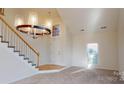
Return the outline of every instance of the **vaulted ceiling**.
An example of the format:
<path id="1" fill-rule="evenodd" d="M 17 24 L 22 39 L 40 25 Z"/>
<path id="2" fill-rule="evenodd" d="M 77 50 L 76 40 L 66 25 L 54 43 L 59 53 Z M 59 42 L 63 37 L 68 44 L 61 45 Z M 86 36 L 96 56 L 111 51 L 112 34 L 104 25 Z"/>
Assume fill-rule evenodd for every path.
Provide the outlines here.
<path id="1" fill-rule="evenodd" d="M 38 15 L 43 16 L 49 16 L 49 14 L 47 13 L 51 12 L 51 17 L 58 17 L 58 14 L 55 8 L 14 8 L 14 11 L 15 9 L 17 13 L 23 12 L 24 14 L 24 12 L 27 13 L 28 16 L 28 13 L 32 12 L 36 12 Z"/>
<path id="2" fill-rule="evenodd" d="M 45 16 L 49 16 L 48 14 L 49 10 L 51 13 L 51 17 L 54 18 L 61 17 L 62 20 L 66 27 L 67 27 L 68 31 L 72 32 L 73 33 L 81 33 L 81 30 L 84 30 L 84 32 L 89 31 L 87 32 L 100 31 L 107 30 L 105 31 L 114 30 L 117 28 L 117 24 L 118 20 L 119 9 L 111 8 L 16 8 L 14 9 L 18 15 L 19 14 L 22 12 L 28 14 L 28 13 L 34 11 L 32 12 L 37 12 L 40 17 L 41 17 L 41 21 L 43 21 L 42 17 Z M 106 27 L 105 29 L 101 29 L 102 27 Z"/>
<path id="3" fill-rule="evenodd" d="M 115 30 L 117 27 L 117 22 L 119 11 L 119 9 L 112 9 L 108 8 L 110 9 L 105 8 L 107 9 L 103 8 L 61 8 L 57 9 L 58 12 L 66 26 L 69 30 L 70 31 L 73 33 L 80 33 L 81 29 L 83 29 L 85 31 L 94 31 L 109 30 Z"/>

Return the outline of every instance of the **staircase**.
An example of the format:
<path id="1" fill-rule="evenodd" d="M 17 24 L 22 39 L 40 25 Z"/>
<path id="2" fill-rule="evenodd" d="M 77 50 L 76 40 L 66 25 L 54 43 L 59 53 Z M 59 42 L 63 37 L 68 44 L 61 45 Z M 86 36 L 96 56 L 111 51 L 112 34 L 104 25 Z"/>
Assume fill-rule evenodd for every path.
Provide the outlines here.
<path id="1" fill-rule="evenodd" d="M 4 20 L 5 19 L 0 16 L 0 35 L 1 41 L 2 43 L 6 43 L 8 44 L 8 48 L 13 48 L 14 50 L 14 52 L 18 52 L 19 56 L 23 56 L 24 60 L 28 60 L 27 62 L 32 64 L 32 66 L 39 67 L 39 54 L 36 49 L 33 48 L 20 34 L 13 28 Z"/>

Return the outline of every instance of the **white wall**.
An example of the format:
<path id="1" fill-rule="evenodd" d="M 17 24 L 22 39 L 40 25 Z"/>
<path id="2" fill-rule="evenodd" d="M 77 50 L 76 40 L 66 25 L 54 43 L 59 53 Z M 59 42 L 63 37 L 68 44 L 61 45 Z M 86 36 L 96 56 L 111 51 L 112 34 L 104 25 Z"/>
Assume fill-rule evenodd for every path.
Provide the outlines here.
<path id="1" fill-rule="evenodd" d="M 124 9 L 120 9 L 120 14 L 119 23 L 118 36 L 118 47 L 119 53 L 118 51 L 119 59 L 119 69 L 122 73 L 124 70 Z"/>
<path id="2" fill-rule="evenodd" d="M 30 65 L 26 62 L 28 61 L 24 61 L 22 57 L 18 56 L 18 53 L 14 53 L 13 51 L 14 50 L 9 48 L 8 49 L 7 44 L 4 44 L 0 42 L 0 83 L 11 83 L 18 80 L 34 75 L 38 73 L 38 71 Z"/>
<path id="3" fill-rule="evenodd" d="M 72 47 L 72 40 L 71 33 L 68 33 L 68 30 L 64 27 L 61 28 L 63 29 L 62 32 L 61 31 L 60 36 L 55 37 L 51 38 L 51 47 L 50 45 L 51 49 L 50 47 L 51 51 L 51 59 L 50 57 L 51 61 L 49 61 L 53 64 L 56 64 L 66 66 L 71 66 L 72 64 L 72 49 L 71 51 Z"/>
<path id="4" fill-rule="evenodd" d="M 99 47 L 99 61 L 97 65 L 96 66 L 97 68 L 110 69 L 118 69 L 118 63 L 117 65 L 118 60 L 117 55 L 117 31 L 98 31 L 94 32 L 84 32 L 79 35 L 79 34 L 74 37 L 73 40 L 73 55 L 72 59 L 73 65 L 87 67 L 88 63 L 87 60 L 87 56 L 86 47 L 88 43 L 98 43 Z"/>
<path id="5" fill-rule="evenodd" d="M 70 47 L 72 51 L 72 65 L 75 66 L 80 66 L 85 67 L 87 66 L 87 62 L 86 45 L 89 43 L 98 43 L 99 45 L 99 64 L 95 67 L 99 68 L 108 69 L 118 69 L 118 59 L 117 34 L 117 27 L 118 19 L 119 9 L 103 8 L 82 8 L 78 9 L 74 8 L 75 9 L 71 8 L 64 9 L 64 8 L 62 9 L 58 9 L 58 11 L 63 20 L 64 24 L 69 28 L 69 32 L 72 33 L 72 46 Z M 102 26 L 108 26 L 106 27 L 108 28 L 103 30 L 99 28 Z M 82 29 L 86 30 L 83 32 L 79 31 Z"/>
<path id="6" fill-rule="evenodd" d="M 64 60 L 65 64 L 67 64 L 67 66 L 73 66 L 72 61 L 73 60 L 72 57 L 72 50 L 73 52 L 72 47 L 73 47 L 72 42 L 72 38 L 73 38 L 71 33 L 69 31 L 67 27 L 65 33 L 66 33 L 65 36 L 65 40 L 64 53 L 64 58 L 65 62 Z"/>

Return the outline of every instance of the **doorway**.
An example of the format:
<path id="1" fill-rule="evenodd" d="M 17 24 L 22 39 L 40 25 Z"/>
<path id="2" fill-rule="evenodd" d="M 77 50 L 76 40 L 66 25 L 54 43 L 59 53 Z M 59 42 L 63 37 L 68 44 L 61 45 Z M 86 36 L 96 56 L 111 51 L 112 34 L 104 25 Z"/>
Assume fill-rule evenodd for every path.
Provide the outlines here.
<path id="1" fill-rule="evenodd" d="M 92 68 L 93 67 L 97 64 L 98 64 L 98 53 L 99 55 L 98 50 L 98 43 L 88 43 L 87 46 L 87 54 L 88 64 L 88 68 Z"/>

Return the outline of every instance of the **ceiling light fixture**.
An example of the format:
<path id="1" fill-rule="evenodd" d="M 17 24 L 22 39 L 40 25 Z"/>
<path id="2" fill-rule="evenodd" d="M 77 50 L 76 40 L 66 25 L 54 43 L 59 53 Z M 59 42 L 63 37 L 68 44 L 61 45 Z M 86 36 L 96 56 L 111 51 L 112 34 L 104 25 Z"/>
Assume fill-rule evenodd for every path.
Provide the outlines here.
<path id="1" fill-rule="evenodd" d="M 33 39 L 35 39 L 42 35 L 42 36 L 45 35 L 50 35 L 51 34 L 51 30 L 48 26 L 38 25 L 38 15 L 35 13 L 30 13 L 29 16 L 28 20 L 28 24 L 24 24 L 22 19 L 20 18 L 19 17 L 16 21 L 16 29 L 21 32 L 24 33 L 25 33 L 32 36 Z M 51 26 L 50 22 L 49 25 Z"/>
<path id="2" fill-rule="evenodd" d="M 79 30 L 82 31 L 86 31 L 83 29 Z"/>
<path id="3" fill-rule="evenodd" d="M 99 28 L 103 29 L 106 29 L 108 27 L 106 26 L 103 26 Z"/>

